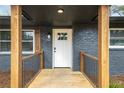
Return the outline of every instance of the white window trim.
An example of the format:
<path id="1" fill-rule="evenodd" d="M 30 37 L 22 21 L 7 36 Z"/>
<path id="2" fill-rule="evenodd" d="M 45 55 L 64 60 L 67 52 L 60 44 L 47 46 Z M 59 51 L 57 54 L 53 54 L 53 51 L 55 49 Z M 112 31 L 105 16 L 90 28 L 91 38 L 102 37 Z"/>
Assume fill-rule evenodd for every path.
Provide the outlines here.
<path id="1" fill-rule="evenodd" d="M 109 33 L 109 48 L 112 49 L 124 49 L 124 46 L 111 46 L 110 43 L 111 35 L 110 37 L 110 32 Z M 124 30 L 124 28 L 110 28 L 110 31 L 113 30 Z"/>
<path id="2" fill-rule="evenodd" d="M 33 29 L 22 29 L 22 31 L 32 31 L 34 33 L 33 36 L 33 51 L 32 51 L 26 52 L 28 51 L 23 51 L 22 54 L 34 54 L 35 52 L 35 30 Z M 0 52 L 0 54 L 11 54 L 11 51 L 6 51 L 8 52 Z M 10 31 L 10 29 L 0 29 L 0 31 Z M 10 41 L 11 43 L 11 40 L 4 40 L 6 41 Z M 24 41 L 26 41 L 25 39 Z"/>

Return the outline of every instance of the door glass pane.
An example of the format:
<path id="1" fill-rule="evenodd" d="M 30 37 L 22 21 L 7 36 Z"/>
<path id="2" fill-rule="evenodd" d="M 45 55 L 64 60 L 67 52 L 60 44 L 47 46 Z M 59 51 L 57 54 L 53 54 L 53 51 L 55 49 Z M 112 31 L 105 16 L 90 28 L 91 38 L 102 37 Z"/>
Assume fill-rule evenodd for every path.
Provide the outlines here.
<path id="1" fill-rule="evenodd" d="M 58 40 L 67 40 L 67 33 L 58 33 Z"/>
<path id="2" fill-rule="evenodd" d="M 33 43 L 31 42 L 23 42 L 22 45 L 23 45 L 22 48 L 23 51 L 28 51 L 32 52 L 33 50 Z"/>
<path id="3" fill-rule="evenodd" d="M 10 42 L 0 42 L 0 51 L 2 52 L 6 52 L 10 51 Z"/>

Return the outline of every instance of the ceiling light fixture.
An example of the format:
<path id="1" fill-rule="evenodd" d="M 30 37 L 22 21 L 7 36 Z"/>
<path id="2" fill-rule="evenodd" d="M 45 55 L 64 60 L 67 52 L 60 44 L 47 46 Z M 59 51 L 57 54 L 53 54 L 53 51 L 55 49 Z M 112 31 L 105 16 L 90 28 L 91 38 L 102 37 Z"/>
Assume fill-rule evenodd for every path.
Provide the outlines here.
<path id="1" fill-rule="evenodd" d="M 60 14 L 61 14 L 65 11 L 62 9 L 58 9 L 57 13 L 58 12 Z"/>

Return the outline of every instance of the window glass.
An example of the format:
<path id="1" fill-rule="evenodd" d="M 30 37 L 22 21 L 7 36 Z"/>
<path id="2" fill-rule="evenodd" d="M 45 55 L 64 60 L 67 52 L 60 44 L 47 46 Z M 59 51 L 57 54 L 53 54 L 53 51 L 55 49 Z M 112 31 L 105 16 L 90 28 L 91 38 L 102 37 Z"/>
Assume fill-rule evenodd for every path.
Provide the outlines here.
<path id="1" fill-rule="evenodd" d="M 25 40 L 33 40 L 33 32 L 30 31 L 26 32 L 27 31 L 23 32 L 22 39 Z"/>
<path id="2" fill-rule="evenodd" d="M 1 42 L 0 45 L 0 51 L 2 52 L 6 52 L 10 51 L 10 42 Z"/>
<path id="3" fill-rule="evenodd" d="M 8 31 L 0 31 L 0 40 L 10 40 L 10 32 Z"/>
<path id="4" fill-rule="evenodd" d="M 124 40 L 111 40 L 111 45 L 118 46 L 124 46 Z"/>
<path id="5" fill-rule="evenodd" d="M 58 33 L 58 40 L 67 40 L 67 33 Z"/>
<path id="6" fill-rule="evenodd" d="M 111 30 L 111 37 L 124 37 L 124 30 Z"/>
<path id="7" fill-rule="evenodd" d="M 110 46 L 124 46 L 124 30 L 111 30 L 110 33 Z"/>
<path id="8" fill-rule="evenodd" d="M 23 51 L 29 51 L 29 52 L 33 50 L 33 42 L 24 42 L 23 41 L 22 46 Z"/>
<path id="9" fill-rule="evenodd" d="M 34 32 L 32 31 L 23 31 L 22 34 L 22 51 L 25 52 L 33 52 L 33 48 L 34 50 L 33 46 L 34 42 L 33 43 L 34 39 Z M 10 38 L 11 34 L 10 36 L 10 31 L 0 31 L 0 52 L 3 52 L 1 53 L 6 52 L 10 52 L 11 42 Z"/>

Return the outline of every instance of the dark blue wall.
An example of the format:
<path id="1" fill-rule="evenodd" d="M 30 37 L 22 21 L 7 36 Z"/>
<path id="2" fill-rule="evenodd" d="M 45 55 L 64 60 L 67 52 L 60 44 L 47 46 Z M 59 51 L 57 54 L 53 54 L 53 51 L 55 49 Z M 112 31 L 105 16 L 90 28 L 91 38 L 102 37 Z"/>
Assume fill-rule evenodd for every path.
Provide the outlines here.
<path id="1" fill-rule="evenodd" d="M 97 45 L 98 39 L 97 35 L 98 37 L 97 32 L 97 26 L 93 24 L 88 25 L 90 24 L 85 25 L 87 24 L 82 25 L 84 24 L 80 25 L 79 25 L 72 27 L 74 28 L 73 31 L 74 31 L 73 34 L 73 70 L 78 70 L 79 72 L 80 64 L 79 66 L 80 58 L 79 54 L 81 50 L 82 50 L 87 53 L 92 55 L 97 56 Z"/>
<path id="2" fill-rule="evenodd" d="M 124 49 L 110 49 L 110 73 L 113 75 L 124 74 Z"/>
<path id="3" fill-rule="evenodd" d="M 34 71 L 38 71 L 40 67 L 40 56 L 38 55 L 34 56 L 32 58 L 28 59 L 27 58 L 24 62 L 23 60 L 23 70 L 29 71 L 28 70 L 30 71 L 33 70 Z M 0 53 L 0 71 L 5 72 L 11 71 L 10 70 L 10 55 L 8 54 L 1 55 Z M 22 55 L 25 56 L 29 56 L 27 55 Z"/>
<path id="4" fill-rule="evenodd" d="M 0 71 L 10 71 L 10 55 L 0 55 Z"/>
<path id="5" fill-rule="evenodd" d="M 93 24 L 83 24 L 81 25 L 77 25 L 73 26 L 73 70 L 77 70 L 78 72 L 80 65 L 79 67 L 80 58 L 79 54 L 81 50 L 97 57 L 98 36 L 97 25 Z M 110 49 L 110 73 L 114 75 L 116 74 L 120 74 L 124 73 L 124 49 Z M 52 28 L 50 27 L 42 27 L 41 34 L 41 38 L 42 46 L 44 51 L 45 59 L 45 68 L 52 68 L 52 39 L 50 40 L 47 39 L 47 35 L 49 31 L 52 32 Z M 0 70 L 8 71 L 10 66 L 10 56 L 8 55 L 0 55 Z M 31 68 L 27 66 L 30 64 L 33 64 L 30 62 L 31 63 L 27 62 L 26 61 L 27 67 L 25 67 L 29 69 Z M 35 59 L 37 58 L 33 58 L 32 61 L 32 62 L 37 60 Z M 38 67 L 37 65 L 36 67 Z"/>
<path id="6" fill-rule="evenodd" d="M 42 27 L 41 38 L 41 43 L 42 41 L 41 45 L 42 43 L 41 47 L 42 45 L 44 52 L 45 68 L 52 68 L 52 37 L 51 40 L 48 40 L 47 38 L 48 32 L 51 32 L 52 31 L 51 27 Z M 36 56 L 32 57 L 32 58 L 27 60 L 24 62 L 24 66 L 25 70 L 32 70 L 32 66 L 33 68 L 33 70 L 37 70 L 38 67 L 39 69 L 39 63 L 38 63 L 40 59 L 39 58 L 38 56 Z M 10 71 L 10 55 L 8 54 L 3 54 L 5 55 L 0 54 L 0 71 Z M 23 55 L 26 56 L 28 55 Z"/>
<path id="7" fill-rule="evenodd" d="M 80 55 L 79 54 L 81 50 L 82 50 L 87 53 L 93 55 L 97 57 L 98 40 L 97 25 L 93 24 L 89 24 L 85 25 L 87 24 L 83 25 L 84 24 L 75 26 L 74 25 L 73 41 L 73 70 L 79 70 Z M 124 74 L 124 49 L 110 49 L 110 74 L 113 75 Z M 111 25 L 112 28 L 116 27 L 116 25 L 114 26 L 115 25 Z M 123 27 L 122 25 L 121 27 Z M 88 60 L 87 61 L 88 63 Z"/>
<path id="8" fill-rule="evenodd" d="M 49 32 L 50 32 L 52 36 L 52 28 L 50 27 L 42 27 L 41 34 L 41 45 L 44 51 L 44 58 L 45 64 L 45 68 L 52 68 L 52 37 L 49 41 L 47 37 L 47 36 Z"/>

